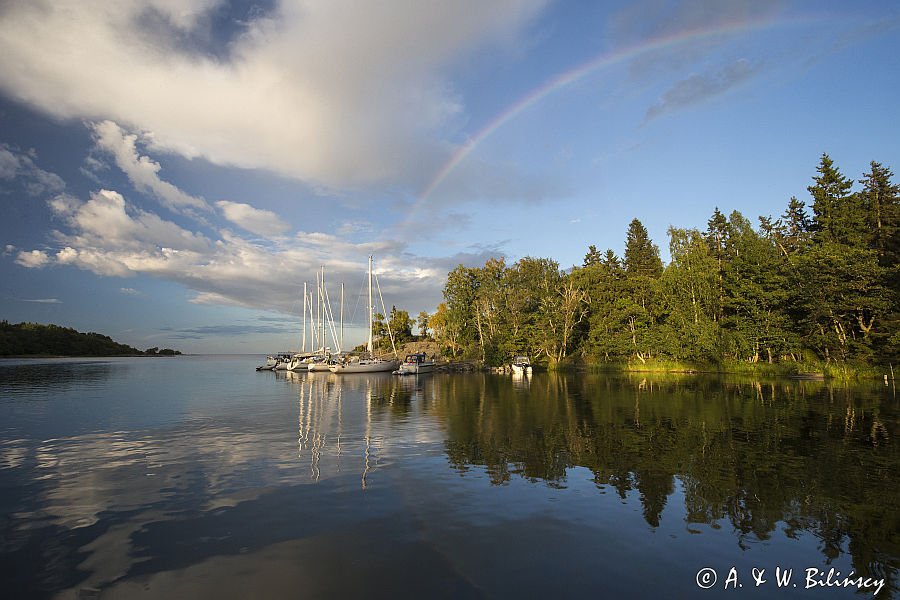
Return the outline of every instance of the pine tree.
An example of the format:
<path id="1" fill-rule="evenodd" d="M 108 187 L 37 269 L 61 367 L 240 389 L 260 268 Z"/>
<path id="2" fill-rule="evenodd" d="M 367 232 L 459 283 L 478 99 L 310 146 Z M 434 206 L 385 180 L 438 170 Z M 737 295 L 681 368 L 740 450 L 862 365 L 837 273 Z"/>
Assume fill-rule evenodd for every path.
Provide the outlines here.
<path id="1" fill-rule="evenodd" d="M 860 195 L 865 216 L 865 222 L 869 235 L 868 240 L 869 246 L 877 251 L 883 266 L 896 265 L 900 259 L 900 198 L 900 185 L 892 184 L 891 179 L 894 175 L 891 170 L 872 160 L 870 172 L 865 174 L 860 181 L 864 188 Z"/>
<path id="2" fill-rule="evenodd" d="M 647 230 L 639 220 L 636 218 L 631 221 L 627 232 L 624 262 L 625 269 L 629 276 L 641 276 L 657 278 L 662 274 L 663 268 L 662 262 L 659 256 L 659 248 L 651 242 Z"/>
<path id="3" fill-rule="evenodd" d="M 875 349 L 880 359 L 893 362 L 900 360 L 900 186 L 892 183 L 893 171 L 872 160 L 870 172 L 865 174 L 860 182 L 864 187 L 860 194 L 865 212 L 868 232 L 868 244 L 876 253 L 880 271 L 880 282 L 884 291 L 886 303 L 886 309 L 883 316 L 880 320 L 881 326 L 873 332 Z"/>
<path id="4" fill-rule="evenodd" d="M 594 244 L 590 245 L 587 253 L 584 258 L 583 265 L 585 267 L 598 264 L 601 262 L 602 257 Z"/>
<path id="5" fill-rule="evenodd" d="M 818 242 L 836 242 L 856 246 L 862 242 L 864 231 L 863 215 L 858 195 L 850 193 L 853 181 L 841 174 L 827 154 L 823 154 L 817 169 L 819 176 L 812 178 L 816 184 L 807 188 L 813 198 L 814 224 L 813 229 Z"/>

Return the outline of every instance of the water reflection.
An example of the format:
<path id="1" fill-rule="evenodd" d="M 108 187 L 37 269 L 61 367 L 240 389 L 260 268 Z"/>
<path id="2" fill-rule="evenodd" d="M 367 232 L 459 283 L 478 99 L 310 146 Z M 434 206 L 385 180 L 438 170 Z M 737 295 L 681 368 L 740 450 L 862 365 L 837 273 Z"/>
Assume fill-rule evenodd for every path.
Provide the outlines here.
<path id="1" fill-rule="evenodd" d="M 53 391 L 58 392 L 77 387 L 81 389 L 95 387 L 101 384 L 110 377 L 114 369 L 127 367 L 127 363 L 117 363 L 107 359 L 0 359 L 0 401 L 13 399 L 26 400 L 43 399 L 48 392 Z"/>
<path id="2" fill-rule="evenodd" d="M 387 375 L 338 376 L 328 373 L 254 373 L 255 356 L 246 368 L 233 362 L 128 362 L 129 376 L 117 368 L 100 378 L 88 367 L 89 397 L 76 385 L 43 395 L 43 402 L 18 402 L 31 388 L 15 388 L 0 404 L 5 435 L 0 441 L 0 571 L 9 597 L 277 597 L 314 596 L 531 597 L 537 595 L 588 597 L 600 588 L 618 597 L 695 595 L 695 570 L 717 560 L 746 567 L 789 563 L 798 569 L 822 563 L 891 581 L 879 598 L 898 593 L 898 401 L 882 388 L 828 386 L 821 382 L 766 383 L 682 377 L 559 376 L 542 372 L 522 379 L 483 374 L 394 377 Z M 76 427 L 68 416 L 90 403 L 104 409 Z M 158 380 L 164 370 L 166 387 L 158 397 L 136 395 Z M 48 436 L 44 420 L 63 414 Z"/>
<path id="3" fill-rule="evenodd" d="M 418 404 L 418 417 L 424 418 L 424 407 L 433 386 L 431 377 L 396 377 L 389 374 L 368 374 L 341 376 L 330 373 L 287 373 L 277 375 L 298 388 L 299 405 L 298 414 L 298 461 L 308 461 L 310 478 L 318 482 L 324 476 L 342 474 L 346 469 L 359 471 L 362 490 L 366 488 L 370 474 L 380 466 L 387 447 L 401 448 L 410 443 L 416 443 L 414 431 L 428 429 L 417 424 L 412 428 L 410 420 L 414 406 Z"/>
<path id="4" fill-rule="evenodd" d="M 447 425 L 447 453 L 453 466 L 463 475 L 474 466 L 483 468 L 494 485 L 506 485 L 515 476 L 565 489 L 569 471 L 579 466 L 591 470 L 597 491 L 612 489 L 623 501 L 636 491 L 646 524 L 657 529 L 670 502 L 684 505 L 671 514 L 682 515 L 690 531 L 699 532 L 698 525 L 732 527 L 739 547 L 772 538 L 780 527 L 788 538 L 807 531 L 819 539 L 819 550 L 828 562 L 848 552 L 857 573 L 896 580 L 900 547 L 900 496 L 897 477 L 900 455 L 895 439 L 899 405 L 880 390 L 833 386 L 818 382 L 732 382 L 694 377 L 659 378 L 560 377 L 533 375 L 523 396 L 523 380 L 505 386 L 487 378 L 443 380 L 435 408 Z"/>

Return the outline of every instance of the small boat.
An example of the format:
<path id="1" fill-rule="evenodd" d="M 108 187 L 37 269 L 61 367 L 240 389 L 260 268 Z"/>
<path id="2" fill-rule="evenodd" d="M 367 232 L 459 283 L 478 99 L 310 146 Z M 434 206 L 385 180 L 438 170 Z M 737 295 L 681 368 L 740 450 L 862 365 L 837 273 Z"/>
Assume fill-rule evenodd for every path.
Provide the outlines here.
<path id="1" fill-rule="evenodd" d="M 532 373 L 532 366 L 528 357 L 526 356 L 516 356 L 513 360 L 511 366 L 513 374 L 528 374 Z"/>
<path id="2" fill-rule="evenodd" d="M 266 363 L 262 365 L 256 366 L 256 371 L 275 370 L 278 363 L 277 357 L 273 355 L 268 355 L 266 358 Z"/>
<path id="3" fill-rule="evenodd" d="M 294 353 L 290 352 L 279 352 L 276 358 L 276 364 L 274 368 L 275 371 L 287 370 L 292 360 Z"/>
<path id="4" fill-rule="evenodd" d="M 425 373 L 433 371 L 435 364 L 434 360 L 428 359 L 425 353 L 408 354 L 400 366 L 396 373 L 400 375 Z"/>

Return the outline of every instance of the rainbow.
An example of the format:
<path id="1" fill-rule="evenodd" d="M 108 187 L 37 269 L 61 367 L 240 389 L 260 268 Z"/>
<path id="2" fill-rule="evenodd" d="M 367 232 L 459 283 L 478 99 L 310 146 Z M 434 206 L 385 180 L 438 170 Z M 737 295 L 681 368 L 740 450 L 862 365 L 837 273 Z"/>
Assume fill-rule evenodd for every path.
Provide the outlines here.
<path id="1" fill-rule="evenodd" d="M 767 28 L 773 25 L 774 21 L 769 19 L 730 23 L 711 29 L 693 29 L 666 36 L 646 40 L 639 44 L 625 47 L 616 51 L 601 54 L 567 71 L 553 77 L 532 90 L 500 113 L 458 149 L 442 167 L 420 195 L 413 208 L 413 214 L 434 191 L 482 142 L 505 124 L 527 109 L 552 93 L 573 83 L 598 70 L 615 65 L 643 54 L 673 47 L 690 42 L 731 34 L 742 33 Z"/>

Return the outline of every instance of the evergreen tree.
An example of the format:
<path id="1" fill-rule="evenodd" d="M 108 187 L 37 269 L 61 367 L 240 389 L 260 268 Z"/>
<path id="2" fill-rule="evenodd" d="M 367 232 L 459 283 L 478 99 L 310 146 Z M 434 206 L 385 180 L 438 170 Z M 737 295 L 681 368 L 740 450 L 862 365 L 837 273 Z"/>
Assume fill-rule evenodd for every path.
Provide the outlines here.
<path id="1" fill-rule="evenodd" d="M 639 219 L 635 218 L 630 223 L 627 232 L 624 259 L 625 270 L 629 276 L 641 276 L 657 278 L 662 274 L 663 268 L 662 262 L 659 256 L 659 248 L 653 244 L 646 229 Z"/>
<path id="2" fill-rule="evenodd" d="M 814 223 L 813 228 L 817 242 L 836 242 L 855 246 L 862 242 L 864 230 L 863 215 L 858 196 L 850 193 L 853 181 L 841 174 L 827 154 L 823 154 L 817 168 L 818 176 L 813 178 L 815 184 L 807 188 L 813 198 Z"/>
<path id="3" fill-rule="evenodd" d="M 622 273 L 622 265 L 620 260 L 612 249 L 607 249 L 602 258 L 601 259 L 601 263 L 606 270 L 618 278 Z"/>
<path id="4" fill-rule="evenodd" d="M 893 171 L 872 160 L 870 172 L 865 174 L 860 182 L 865 187 L 860 195 L 865 216 L 865 224 L 869 234 L 868 240 L 869 246 L 877 251 L 882 265 L 888 267 L 900 263 L 900 186 L 892 183 Z"/>
<path id="5" fill-rule="evenodd" d="M 590 245 L 587 253 L 584 258 L 583 265 L 585 267 L 597 264 L 601 262 L 602 258 L 595 245 Z"/>
<path id="6" fill-rule="evenodd" d="M 876 253 L 881 270 L 880 282 L 883 287 L 886 301 L 886 308 L 881 319 L 881 326 L 873 332 L 873 342 L 874 348 L 880 358 L 891 362 L 900 361 L 900 186 L 892 183 L 893 171 L 872 160 L 870 173 L 865 173 L 861 182 L 864 190 L 860 194 L 865 211 L 867 228 L 869 233 L 868 244 Z"/>

